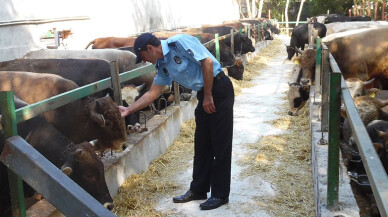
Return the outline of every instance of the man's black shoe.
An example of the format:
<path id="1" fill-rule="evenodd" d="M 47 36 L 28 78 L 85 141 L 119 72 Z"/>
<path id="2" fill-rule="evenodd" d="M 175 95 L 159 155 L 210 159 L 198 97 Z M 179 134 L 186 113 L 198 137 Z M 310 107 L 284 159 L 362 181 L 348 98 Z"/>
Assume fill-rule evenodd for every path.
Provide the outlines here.
<path id="1" fill-rule="evenodd" d="M 188 190 L 184 195 L 178 196 L 173 198 L 173 202 L 176 203 L 183 203 L 188 202 L 194 200 L 202 200 L 207 199 L 207 195 L 206 193 L 198 194 L 195 193 L 190 190 Z"/>
<path id="2" fill-rule="evenodd" d="M 214 209 L 220 207 L 220 206 L 228 203 L 229 201 L 229 199 L 227 198 L 220 198 L 210 197 L 208 200 L 203 203 L 200 204 L 201 211 L 202 210 L 209 210 Z"/>

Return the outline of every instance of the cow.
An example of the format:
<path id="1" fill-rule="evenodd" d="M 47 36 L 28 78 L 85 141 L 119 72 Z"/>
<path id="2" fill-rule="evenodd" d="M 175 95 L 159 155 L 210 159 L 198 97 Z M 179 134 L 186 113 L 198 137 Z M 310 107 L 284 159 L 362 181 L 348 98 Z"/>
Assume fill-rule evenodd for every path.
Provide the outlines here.
<path id="1" fill-rule="evenodd" d="M 123 50 L 111 49 L 78 50 L 62 50 L 44 49 L 42 50 L 32 51 L 25 55 L 22 59 L 102 59 L 108 61 L 116 61 L 118 65 L 118 69 L 119 73 L 127 72 L 145 65 L 145 63 L 136 64 L 136 55 L 132 52 L 127 51 Z M 152 84 L 153 79 L 155 75 L 156 71 L 154 72 L 147 73 L 135 78 L 131 79 L 123 84 L 125 85 L 128 84 L 137 85 L 135 86 L 141 85 L 145 82 L 145 91 L 149 90 Z M 71 80 L 80 79 L 87 76 L 94 76 L 91 70 L 86 67 L 82 61 L 73 60 L 72 63 L 76 65 L 72 67 L 82 68 L 75 71 L 83 70 L 81 71 L 87 74 L 81 76 L 80 77 L 78 73 L 70 72 L 69 73 L 82 78 L 73 78 L 67 77 Z M 111 77 L 110 71 L 105 71 L 103 78 Z M 90 81 L 98 81 L 102 77 L 96 76 Z M 64 77 L 66 76 L 60 75 Z"/>
<path id="2" fill-rule="evenodd" d="M 123 120 L 117 107 L 110 97 L 102 97 L 100 98 L 87 97 L 73 101 L 52 111 L 47 112 L 43 114 L 47 121 L 54 126 L 69 139 L 76 143 L 80 143 L 84 141 L 89 141 L 97 139 L 96 149 L 103 150 L 109 148 L 116 150 L 120 150 L 127 139 L 123 124 Z M 25 72 L 7 71 L 0 71 L 0 91 L 12 91 L 24 101 L 30 104 L 37 102 L 64 92 L 72 90 L 78 87 L 75 83 L 56 75 L 50 74 Z"/>
<path id="3" fill-rule="evenodd" d="M 230 34 L 231 30 L 237 31 L 236 30 L 233 26 L 229 26 L 222 24 L 218 25 L 204 25 L 201 27 L 201 31 L 202 33 L 219 34 L 219 36 L 222 36 Z"/>
<path id="4" fill-rule="evenodd" d="M 90 45 L 92 45 L 92 49 L 113 48 L 116 48 L 130 46 L 134 46 L 134 41 L 135 41 L 137 37 L 105 37 L 103 38 L 97 38 L 89 42 L 85 49 L 88 49 Z"/>
<path id="5" fill-rule="evenodd" d="M 229 67 L 233 66 L 236 62 L 236 61 L 235 57 L 230 48 L 225 42 L 225 40 L 220 40 L 219 43 L 220 61 L 222 67 Z M 213 45 L 207 46 L 207 48 L 211 54 L 215 57 L 216 57 L 216 49 L 215 44 L 211 44 Z"/>
<path id="6" fill-rule="evenodd" d="M 244 65 L 243 64 L 240 60 L 238 60 L 235 65 L 231 66 L 232 67 L 227 67 L 228 75 L 229 76 L 237 80 L 243 80 Z"/>
<path id="7" fill-rule="evenodd" d="M 345 81 L 348 87 L 350 94 L 353 99 L 356 97 L 366 95 L 368 91 L 366 91 L 366 86 L 373 84 L 373 83 L 375 79 L 374 78 L 368 81 L 362 81 L 358 78 L 349 78 L 345 80 Z"/>
<path id="8" fill-rule="evenodd" d="M 252 30 L 253 34 L 255 37 L 255 39 L 258 39 L 259 34 L 258 36 L 257 27 L 258 25 L 262 25 L 263 28 L 261 28 L 262 34 L 264 38 L 262 39 L 267 40 L 273 40 L 273 38 L 271 34 L 272 30 L 270 26 L 268 26 L 268 23 L 266 28 L 264 28 L 264 23 L 262 20 L 252 19 L 242 19 L 238 21 L 245 23 L 248 23 L 252 25 L 251 30 Z M 256 25 L 255 28 L 253 25 Z M 275 30 L 274 30 L 275 32 L 277 31 Z M 272 27 L 274 28 L 273 25 Z"/>
<path id="9" fill-rule="evenodd" d="M 309 93 L 310 87 L 301 85 L 299 82 L 294 82 L 289 84 L 289 90 L 287 96 L 289 103 L 290 109 L 291 110 L 287 113 L 292 116 L 297 116 L 299 111 L 301 110 L 307 101 L 309 97 Z"/>
<path id="10" fill-rule="evenodd" d="M 388 120 L 388 113 L 385 112 L 381 109 L 385 106 L 388 105 L 388 100 L 378 99 L 373 97 L 367 96 L 360 96 L 354 98 L 354 103 L 360 116 L 360 117 L 366 127 L 371 121 L 376 120 Z M 344 118 L 348 117 L 347 116 L 346 113 L 342 110 L 341 113 Z"/>
<path id="11" fill-rule="evenodd" d="M 302 55 L 297 59 L 295 60 L 298 60 L 300 65 L 300 69 L 298 77 L 298 82 L 299 82 L 303 85 L 310 85 L 314 84 L 315 78 L 315 72 L 316 54 L 316 50 L 312 49 L 308 49 L 304 52 L 300 51 L 297 49 Z"/>
<path id="12" fill-rule="evenodd" d="M 305 44 L 308 44 L 308 35 L 309 37 L 308 28 L 308 24 L 303 24 L 298 26 L 293 29 L 290 41 L 290 45 L 288 46 L 286 45 L 287 52 L 288 54 L 288 58 L 290 61 L 296 52 L 296 48 L 304 49 Z M 319 23 L 315 22 L 314 24 L 313 22 L 313 26 L 317 31 L 318 29 L 318 35 L 321 39 L 322 38 L 326 36 L 326 28 L 324 24 Z"/>
<path id="13" fill-rule="evenodd" d="M 0 62 L 0 71 L 21 71 L 41 73 L 45 73 L 54 74 L 70 80 L 74 82 L 79 86 L 83 86 L 103 79 L 109 77 L 110 77 L 110 67 L 107 61 L 99 59 L 16 59 L 3 62 Z M 103 96 L 112 91 L 105 90 L 95 96 L 99 97 Z"/>
<path id="14" fill-rule="evenodd" d="M 388 35 L 388 28 L 384 27 L 384 28 L 371 29 L 361 32 L 349 35 L 343 34 L 343 36 L 328 40 L 324 38 L 322 41 L 326 43 L 329 49 L 336 61 L 345 79 L 353 77 L 356 77 L 363 81 L 366 81 L 374 78 L 378 80 L 380 84 L 380 89 L 387 89 L 388 85 L 388 56 L 386 55 L 388 48 L 388 43 L 385 36 Z"/>
<path id="15" fill-rule="evenodd" d="M 42 116 L 39 115 L 31 119 L 22 122 L 17 125 L 18 135 L 23 138 L 39 152 L 75 182 L 109 210 L 113 209 L 113 200 L 109 193 L 105 180 L 103 164 L 101 160 L 96 154 L 92 145 L 88 142 L 84 142 L 75 144 L 61 133 L 54 127 L 47 122 Z M 3 216 L 7 215 L 7 209 L 10 205 L 8 174 L 4 164 L 0 163 L 0 182 L 2 187 L 0 191 L 0 215 Z M 15 108 L 20 108 L 29 105 L 15 96 Z M 0 154 L 4 146 L 5 142 L 4 135 L 0 133 Z M 28 187 L 26 191 L 27 196 L 32 193 Z"/>
<path id="16" fill-rule="evenodd" d="M 388 25 L 388 23 L 384 21 L 368 21 L 360 22 L 362 21 L 358 22 L 342 22 L 326 24 L 325 25 L 327 29 L 327 35 L 333 34 L 335 33 L 358 29 L 363 28 L 376 28 L 383 27 Z"/>
<path id="17" fill-rule="evenodd" d="M 253 47 L 251 39 L 248 38 L 247 35 L 237 33 L 234 37 L 234 54 L 241 54 L 241 55 L 245 54 L 249 52 L 254 52 L 255 50 L 255 48 Z M 226 42 L 224 43 L 230 47 L 231 47 L 231 39 L 232 38 L 228 37 L 224 40 Z"/>

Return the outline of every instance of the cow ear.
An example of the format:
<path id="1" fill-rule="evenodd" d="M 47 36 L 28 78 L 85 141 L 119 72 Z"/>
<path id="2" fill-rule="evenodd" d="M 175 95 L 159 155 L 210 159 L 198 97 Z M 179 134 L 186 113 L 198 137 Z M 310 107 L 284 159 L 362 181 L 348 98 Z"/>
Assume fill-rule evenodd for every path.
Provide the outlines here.
<path id="1" fill-rule="evenodd" d="M 78 158 L 83 156 L 83 152 L 84 153 L 82 149 L 77 149 L 75 152 L 75 156 Z"/>

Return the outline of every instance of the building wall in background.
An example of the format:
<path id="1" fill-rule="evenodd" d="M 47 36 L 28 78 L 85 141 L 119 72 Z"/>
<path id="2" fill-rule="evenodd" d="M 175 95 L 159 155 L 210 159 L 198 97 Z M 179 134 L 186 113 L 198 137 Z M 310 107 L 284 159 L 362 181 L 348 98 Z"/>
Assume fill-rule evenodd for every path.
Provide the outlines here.
<path id="1" fill-rule="evenodd" d="M 71 29 L 73 34 L 66 41 L 67 49 L 84 49 L 89 42 L 95 38 L 112 36 L 119 37 L 125 37 L 152 30 L 159 29 L 170 29 L 183 26 L 193 26 L 203 24 L 214 24 L 221 23 L 226 20 L 239 19 L 239 14 L 238 5 L 235 0 L 155 0 L 112 0 L 108 1 L 94 0 L 69 0 L 65 1 L 47 0 L 0 0 L 0 61 L 2 61 L 19 58 L 31 50 L 41 49 L 46 47 L 39 41 L 42 36 L 46 35 L 49 30 L 55 29 L 60 30 Z M 51 22 L 39 24 L 25 24 L 13 25 L 19 23 L 35 21 L 44 21 L 62 18 L 78 18 L 83 17 L 89 19 L 57 22 Z"/>

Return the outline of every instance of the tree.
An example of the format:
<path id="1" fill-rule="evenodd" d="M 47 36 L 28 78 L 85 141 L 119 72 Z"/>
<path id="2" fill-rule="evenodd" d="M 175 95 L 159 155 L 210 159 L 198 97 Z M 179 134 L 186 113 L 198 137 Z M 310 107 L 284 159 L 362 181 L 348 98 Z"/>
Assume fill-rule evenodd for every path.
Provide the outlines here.
<path id="1" fill-rule="evenodd" d="M 284 12 L 286 22 L 286 26 L 287 30 L 285 31 L 287 31 L 287 35 L 289 35 L 289 31 L 288 27 L 289 29 L 288 18 L 288 12 L 289 0 L 287 0 L 285 10 L 285 14 Z"/>
<path id="2" fill-rule="evenodd" d="M 263 5 L 263 0 L 260 0 L 258 13 L 257 16 L 257 17 L 261 17 L 262 13 Z"/>
<path id="3" fill-rule="evenodd" d="M 302 9 L 303 9 L 303 5 L 305 1 L 306 0 L 302 0 L 300 4 L 299 11 L 298 13 L 296 22 L 295 26 L 298 26 L 299 21 Z"/>

